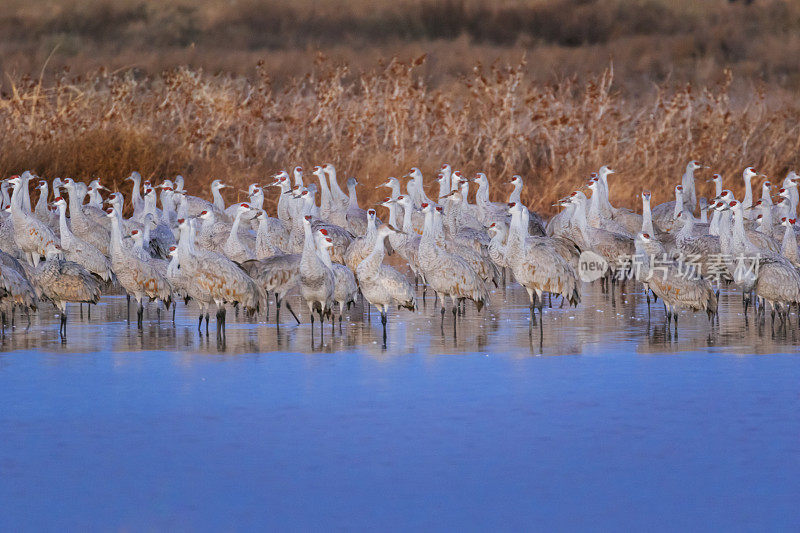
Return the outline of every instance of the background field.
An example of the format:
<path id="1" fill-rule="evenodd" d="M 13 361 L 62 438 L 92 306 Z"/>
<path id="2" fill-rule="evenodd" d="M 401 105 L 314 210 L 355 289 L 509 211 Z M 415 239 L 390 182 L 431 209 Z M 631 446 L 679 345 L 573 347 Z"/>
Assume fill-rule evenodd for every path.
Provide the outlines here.
<path id="1" fill-rule="evenodd" d="M 30 168 L 44 176 L 101 177 L 112 186 L 134 169 L 156 179 L 182 172 L 195 192 L 216 176 L 239 185 L 262 181 L 280 168 L 330 162 L 362 182 L 362 203 L 375 202 L 382 193 L 371 186 L 388 176 L 404 174 L 410 166 L 419 166 L 428 177 L 445 160 L 469 173 L 483 169 L 493 181 L 495 198 L 505 197 L 509 175 L 519 172 L 527 178 L 526 198 L 539 209 L 551 213 L 553 201 L 581 184 L 591 170 L 608 163 L 617 169 L 612 201 L 632 205 L 643 187 L 653 190 L 657 202 L 668 199 L 686 161 L 696 157 L 724 174 L 728 185 L 738 191 L 740 168 L 752 164 L 775 180 L 800 163 L 800 60 L 800 3 L 780 0 L 745 2 L 673 0 L 541 0 L 494 2 L 325 0 L 292 2 L 199 0 L 195 2 L 7 0 L 0 8 L 0 170 L 4 175 Z"/>

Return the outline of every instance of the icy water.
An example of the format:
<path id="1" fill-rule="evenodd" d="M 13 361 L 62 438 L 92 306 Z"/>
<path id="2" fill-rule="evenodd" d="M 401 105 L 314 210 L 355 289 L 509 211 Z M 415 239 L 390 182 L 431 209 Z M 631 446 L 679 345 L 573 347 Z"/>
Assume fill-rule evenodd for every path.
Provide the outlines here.
<path id="1" fill-rule="evenodd" d="M 125 298 L 106 297 L 87 320 L 71 305 L 67 341 L 58 339 L 58 316 L 47 310 L 35 315 L 27 332 L 24 317 L 0 342 L 0 530 L 89 530 L 382 529 L 516 529 L 797 530 L 800 526 L 800 336 L 796 315 L 785 329 L 743 321 L 739 296 L 723 294 L 719 326 L 711 327 L 704 315 L 681 315 L 678 334 L 665 329 L 662 306 L 654 303 L 650 323 L 642 294 L 620 294 L 613 303 L 595 286 L 584 286 L 584 300 L 578 309 L 546 308 L 542 327 L 529 327 L 526 295 L 518 290 L 496 291 L 488 312 L 477 315 L 471 306 L 453 329 L 452 315 L 442 323 L 429 306 L 417 313 L 391 312 L 386 349 L 377 313 L 362 317 L 358 309 L 334 335 L 326 325 L 323 338 L 282 312 L 282 328 L 229 315 L 226 343 L 216 342 L 212 317 L 211 336 L 198 335 L 194 307 L 179 306 L 176 323 L 149 311 L 143 332 L 125 322 Z"/>

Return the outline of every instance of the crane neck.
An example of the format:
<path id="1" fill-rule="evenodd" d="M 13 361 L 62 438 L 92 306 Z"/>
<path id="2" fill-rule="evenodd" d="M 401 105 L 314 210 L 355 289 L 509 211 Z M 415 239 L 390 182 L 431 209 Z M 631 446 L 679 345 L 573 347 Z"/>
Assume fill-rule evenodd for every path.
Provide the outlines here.
<path id="1" fill-rule="evenodd" d="M 39 197 L 36 204 L 35 209 L 36 213 L 47 213 L 47 204 L 49 193 L 48 186 L 46 182 L 41 186 Z"/>
<path id="2" fill-rule="evenodd" d="M 489 187 L 487 179 L 480 179 L 478 183 L 478 188 L 476 192 L 476 204 L 483 205 L 488 205 L 490 202 Z"/>
<path id="3" fill-rule="evenodd" d="M 328 178 L 330 182 L 330 188 L 333 195 L 337 198 L 347 198 L 347 195 L 344 194 L 338 183 L 336 170 L 334 169 L 328 174 Z"/>
<path id="4" fill-rule="evenodd" d="M 762 202 L 761 206 L 762 222 L 762 226 L 767 231 L 761 231 L 768 234 L 768 230 L 770 232 L 774 222 L 772 212 L 773 206 L 770 204 L 768 205 Z"/>
<path id="5" fill-rule="evenodd" d="M 385 240 L 386 234 L 379 232 L 375 241 L 373 248 L 359 266 L 361 268 L 363 264 L 362 272 L 376 273 L 383 261 L 385 253 Z"/>
<path id="6" fill-rule="evenodd" d="M 66 205 L 61 203 L 58 207 L 59 217 L 59 224 L 60 234 L 62 241 L 72 241 L 73 235 L 67 223 L 66 218 Z"/>
<path id="7" fill-rule="evenodd" d="M 576 224 L 583 238 L 585 243 L 589 244 L 591 242 L 588 233 L 588 222 L 587 222 L 585 205 L 586 199 L 584 198 L 578 198 L 575 204 L 575 210 L 573 216 L 573 220 Z"/>
<path id="8" fill-rule="evenodd" d="M 349 209 L 358 209 L 359 205 L 357 195 L 356 186 L 348 184 L 349 202 Z"/>
<path id="9" fill-rule="evenodd" d="M 720 232 L 720 223 L 721 213 L 715 209 L 712 214 L 711 220 L 709 224 L 709 235 L 719 236 Z"/>
<path id="10" fill-rule="evenodd" d="M 222 212 L 225 212 L 226 207 L 224 199 L 221 194 L 220 189 L 216 187 L 212 189 L 212 194 L 213 202 L 214 206 Z"/>
<path id="11" fill-rule="evenodd" d="M 398 229 L 397 220 L 397 213 L 396 204 L 392 201 L 388 206 L 389 214 L 389 218 L 388 222 L 393 228 Z"/>
<path id="12" fill-rule="evenodd" d="M 643 197 L 642 201 L 643 203 L 642 232 L 647 233 L 651 235 L 655 234 L 654 228 L 652 220 L 652 215 L 650 198 Z"/>
<path id="13" fill-rule="evenodd" d="M 793 226 L 791 224 L 787 224 L 783 239 L 781 250 L 782 255 L 789 258 L 798 258 L 798 249 L 797 240 Z"/>
<path id="14" fill-rule="evenodd" d="M 523 189 L 524 185 L 521 179 L 514 183 L 514 188 L 509 197 L 508 202 L 512 204 L 512 202 L 521 204 L 521 193 Z"/>
<path id="15" fill-rule="evenodd" d="M 742 206 L 746 208 L 751 207 L 753 203 L 753 196 L 751 178 L 749 177 L 744 178 L 745 186 L 745 196 L 742 202 Z"/>
<path id="16" fill-rule="evenodd" d="M 413 231 L 413 223 L 412 219 L 413 211 L 413 207 L 409 205 L 404 207 L 403 216 L 403 226 L 402 230 L 410 235 Z"/>
<path id="17" fill-rule="evenodd" d="M 694 169 L 693 167 L 687 167 L 682 177 L 682 184 L 684 192 L 684 196 L 683 197 L 689 205 L 693 214 L 697 204 L 695 184 Z"/>

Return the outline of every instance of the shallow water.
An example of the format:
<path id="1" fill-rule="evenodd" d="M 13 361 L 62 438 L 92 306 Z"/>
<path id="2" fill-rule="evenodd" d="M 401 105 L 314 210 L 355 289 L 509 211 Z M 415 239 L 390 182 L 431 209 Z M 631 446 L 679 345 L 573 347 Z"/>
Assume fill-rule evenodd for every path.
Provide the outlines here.
<path id="1" fill-rule="evenodd" d="M 769 316 L 764 322 L 754 320 L 751 309 L 746 322 L 739 293 L 724 291 L 721 296 L 719 324 L 711 325 L 704 314 L 682 313 L 677 333 L 665 326 L 664 309 L 660 302 L 651 304 L 651 315 L 648 321 L 647 304 L 639 285 L 629 284 L 616 292 L 613 299 L 596 284 L 583 286 L 582 303 L 576 308 L 559 308 L 560 299 L 544 309 L 544 321 L 539 320 L 531 327 L 527 293 L 517 286 L 493 290 L 489 307 L 480 313 L 469 303 L 465 315 L 455 321 L 448 310 L 444 318 L 434 309 L 430 293 L 418 312 L 395 310 L 390 312 L 386 347 L 383 346 L 382 331 L 378 312 L 365 310 L 361 303 L 346 313 L 341 331 L 337 323 L 332 333 L 330 322 L 320 333 L 318 321 L 312 335 L 308 313 L 298 296 L 289 296 L 293 307 L 303 322 L 298 326 L 284 306 L 281 313 L 281 328 L 274 325 L 275 306 L 271 304 L 270 317 L 248 318 L 228 311 L 225 343 L 217 340 L 212 312 L 209 336 L 198 334 L 196 308 L 179 303 L 174 325 L 170 313 L 164 311 L 159 321 L 154 304 L 147 308 L 144 327 L 141 331 L 136 328 L 135 303 L 131 309 L 132 324 L 128 324 L 125 297 L 105 296 L 97 306 L 93 306 L 91 320 L 86 310 L 74 304 L 69 306 L 67 339 L 61 339 L 58 333 L 58 314 L 52 309 L 44 309 L 33 315 L 29 328 L 25 317 L 17 317 L 16 326 L 0 338 L 0 350 L 40 350 L 83 353 L 100 349 L 115 352 L 158 350 L 194 353 L 227 353 L 282 352 L 305 353 L 351 351 L 393 355 L 409 353 L 442 354 L 474 352 L 549 355 L 596 353 L 618 350 L 652 353 L 684 351 L 707 351 L 746 354 L 793 353 L 800 340 L 796 314 L 783 328 L 778 321 L 773 328 Z"/>
<path id="2" fill-rule="evenodd" d="M 379 317 L 353 316 L 332 336 L 327 325 L 322 339 L 284 312 L 282 328 L 230 316 L 224 345 L 212 336 L 198 335 L 193 307 L 179 306 L 176 324 L 149 313 L 142 333 L 125 322 L 125 298 L 105 298 L 92 312 L 92 320 L 81 319 L 78 306 L 70 307 L 67 341 L 58 338 L 58 318 L 48 310 L 35 315 L 27 332 L 24 317 L 2 339 L 0 370 L 0 529 L 225 529 L 262 527 L 361 529 L 517 528 L 798 529 L 800 522 L 800 357 L 796 356 L 797 316 L 786 329 L 743 322 L 739 295 L 723 295 L 719 325 L 711 327 L 704 315 L 681 315 L 678 335 L 665 329 L 662 306 L 654 303 L 650 324 L 642 294 L 619 295 L 614 304 L 595 286 L 584 286 L 584 302 L 576 309 L 545 308 L 543 327 L 529 328 L 526 294 L 518 290 L 496 291 L 488 311 L 479 315 L 468 305 L 466 317 L 441 323 L 430 305 L 419 313 L 391 312 L 387 347 L 383 349 Z"/>

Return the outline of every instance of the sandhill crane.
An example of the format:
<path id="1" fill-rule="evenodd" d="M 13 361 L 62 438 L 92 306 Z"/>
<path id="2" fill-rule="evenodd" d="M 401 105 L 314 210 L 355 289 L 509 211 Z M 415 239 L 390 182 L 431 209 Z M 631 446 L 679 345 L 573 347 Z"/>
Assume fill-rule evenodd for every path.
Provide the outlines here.
<path id="1" fill-rule="evenodd" d="M 800 267 L 800 254 L 798 251 L 797 236 L 794 227 L 796 220 L 783 217 L 781 220 L 781 226 L 785 227 L 784 235 L 781 248 L 781 254 L 785 257 L 796 267 Z"/>
<path id="2" fill-rule="evenodd" d="M 125 178 L 125 181 L 132 181 L 131 201 L 133 209 L 133 216 L 135 217 L 144 209 L 144 203 L 141 194 L 141 176 L 139 172 L 133 171 L 129 176 Z"/>
<path id="3" fill-rule="evenodd" d="M 636 253 L 636 266 L 634 270 L 638 280 L 646 281 L 651 291 L 661 299 L 664 305 L 667 319 L 667 326 L 673 319 L 677 330 L 678 319 L 677 310 L 682 309 L 688 309 L 694 311 L 706 311 L 710 321 L 717 312 L 717 297 L 708 281 L 699 276 L 686 276 L 674 262 L 661 261 L 656 268 L 651 263 L 651 257 L 646 248 L 646 244 L 651 242 L 651 235 L 641 232 L 636 235 L 634 242 Z"/>
<path id="4" fill-rule="evenodd" d="M 757 174 L 752 167 L 746 167 L 742 173 L 742 177 L 745 184 L 745 196 L 741 203 L 746 218 L 751 219 L 755 219 L 755 214 L 751 215 L 754 198 L 753 200 L 752 181 L 751 183 L 752 178 L 757 176 Z"/>
<path id="5" fill-rule="evenodd" d="M 226 257 L 235 262 L 240 264 L 249 260 L 255 259 L 255 254 L 252 249 L 245 245 L 239 238 L 239 229 L 242 217 L 251 211 L 249 204 L 241 202 L 238 206 L 233 224 L 227 239 L 223 247 L 223 252 Z"/>
<path id="6" fill-rule="evenodd" d="M 400 256 L 407 261 L 411 270 L 414 274 L 416 279 L 420 279 L 424 282 L 424 276 L 420 267 L 418 254 L 421 235 L 417 233 L 416 228 L 413 222 L 413 207 L 410 198 L 404 195 L 400 195 L 395 202 L 398 205 L 404 207 L 404 214 L 401 234 L 390 234 L 389 238 L 392 248 L 399 253 Z"/>
<path id="7" fill-rule="evenodd" d="M 279 189 L 279 193 L 277 205 L 277 218 L 287 225 L 287 228 L 291 223 L 291 218 L 290 203 L 292 200 L 290 196 L 292 188 L 288 173 L 285 171 L 281 171 L 273 176 L 273 181 L 268 185 Z"/>
<path id="8" fill-rule="evenodd" d="M 383 329 L 383 342 L 386 346 L 386 332 L 387 316 L 390 306 L 395 305 L 409 309 L 413 311 L 416 307 L 416 299 L 413 289 L 404 276 L 392 267 L 382 264 L 385 253 L 384 241 L 386 237 L 400 232 L 383 223 L 376 231 L 376 238 L 372 249 L 368 255 L 358 266 L 355 272 L 365 299 L 380 310 Z"/>
<path id="9" fill-rule="evenodd" d="M 367 210 L 367 222 L 365 231 L 363 235 L 354 239 L 345 252 L 343 259 L 346 266 L 354 272 L 360 263 L 370 252 L 374 246 L 375 239 L 377 235 L 376 217 L 376 213 L 374 209 Z"/>
<path id="10" fill-rule="evenodd" d="M 546 224 L 543 218 L 538 213 L 529 210 L 529 224 L 528 233 L 534 236 L 543 236 L 548 235 L 552 236 L 552 233 L 548 233 L 547 226 L 550 224 Z M 508 199 L 508 203 L 514 203 L 524 205 L 521 200 L 521 195 L 524 188 L 524 183 L 523 178 L 519 175 L 513 175 L 510 182 L 514 187 Z M 568 216 L 566 220 L 570 220 Z"/>
<path id="11" fill-rule="evenodd" d="M 506 253 L 506 241 L 508 234 L 508 228 L 506 224 L 502 222 L 493 222 L 487 230 L 491 238 L 488 248 L 489 257 L 499 269 L 511 268 Z"/>
<path id="12" fill-rule="evenodd" d="M 61 247 L 66 259 L 77 263 L 107 283 L 112 279 L 113 275 L 111 264 L 108 258 L 104 255 L 95 247 L 89 243 L 75 236 L 69 228 L 66 219 L 66 211 L 67 205 L 65 200 L 61 197 L 57 197 L 54 201 L 54 205 L 58 208 L 61 240 Z"/>
<path id="13" fill-rule="evenodd" d="M 226 205 L 220 191 L 228 186 L 218 179 L 214 179 L 210 186 L 213 202 L 210 202 L 197 196 L 185 195 L 185 200 L 188 216 L 193 217 L 198 216 L 200 212 L 205 210 L 210 212 L 213 211 L 215 215 L 222 218 L 226 218 L 225 213 Z"/>
<path id="14" fill-rule="evenodd" d="M 433 204 L 427 196 L 424 190 L 423 180 L 423 176 L 420 170 L 416 167 L 412 167 L 406 177 L 410 177 L 411 179 L 407 185 L 407 190 L 413 201 L 416 206 L 421 206 L 422 203 Z"/>
<path id="15" fill-rule="evenodd" d="M 791 306 L 800 304 L 800 272 L 788 259 L 779 255 L 772 255 L 760 259 L 758 269 L 756 282 L 754 287 L 756 296 L 770 305 L 773 323 L 777 311 L 783 321 Z M 762 306 L 762 312 L 762 316 L 765 308 Z"/>
<path id="16" fill-rule="evenodd" d="M 223 253 L 224 246 L 230 234 L 231 225 L 224 221 L 217 219 L 217 215 L 214 210 L 204 210 L 199 213 L 198 218 L 201 222 L 201 226 L 196 239 L 196 245 L 200 248 L 220 253 Z"/>
<path id="17" fill-rule="evenodd" d="M 591 250 L 600 255 L 607 262 L 613 273 L 620 275 L 622 271 L 629 267 L 629 260 L 634 254 L 633 241 L 625 236 L 598 228 L 590 227 L 587 221 L 585 211 L 586 197 L 581 191 L 566 200 L 575 203 L 575 210 L 573 218 L 573 222 L 578 230 L 577 239 L 572 239 L 583 250 Z"/>
<path id="18" fill-rule="evenodd" d="M 800 180 L 800 176 L 794 171 L 790 171 L 784 179 L 781 188 L 786 190 L 787 196 L 793 209 L 794 209 L 798 206 L 800 193 L 798 193 L 798 185 L 797 181 Z M 791 213 L 792 219 L 797 215 L 796 210 Z"/>
<path id="19" fill-rule="evenodd" d="M 183 219 L 179 219 L 179 224 L 182 235 L 178 245 L 170 247 L 169 254 L 171 258 L 167 268 L 166 274 L 175 294 L 183 298 L 195 301 L 199 308 L 198 332 L 201 332 L 203 318 L 206 318 L 206 335 L 208 335 L 208 311 L 215 303 L 212 293 L 206 289 L 208 284 L 199 282 L 194 277 L 195 271 L 189 267 L 190 256 L 193 252 L 194 229 Z"/>
<path id="20" fill-rule="evenodd" d="M 12 214 L 10 205 L 8 205 L 0 211 L 0 251 L 15 256 L 21 257 L 22 253 L 16 243 L 15 237 L 15 233 Z"/>
<path id="21" fill-rule="evenodd" d="M 8 180 L 4 179 L 0 181 L 0 209 L 4 210 L 6 207 L 10 206 L 10 198 L 8 190 L 9 186 Z"/>
<path id="22" fill-rule="evenodd" d="M 400 181 L 394 177 L 389 177 L 385 182 L 377 186 L 376 189 L 386 187 L 391 190 L 389 197 L 393 200 L 397 200 L 402 194 Z M 398 212 L 397 210 L 398 217 L 402 219 L 404 216 L 404 208 L 398 204 L 397 206 Z"/>
<path id="23" fill-rule="evenodd" d="M 642 217 L 637 215 L 638 219 L 636 222 L 634 231 L 630 232 L 626 227 L 616 220 L 610 217 L 606 217 L 601 210 L 602 203 L 601 194 L 602 189 L 597 179 L 594 179 L 589 182 L 588 186 L 592 193 L 589 210 L 587 214 L 587 220 L 592 227 L 600 228 L 612 232 L 632 238 L 635 233 L 642 226 Z"/>
<path id="24" fill-rule="evenodd" d="M 62 250 L 59 245 L 54 244 L 48 248 L 45 261 L 29 271 L 30 278 L 39 298 L 51 301 L 60 311 L 60 327 L 59 332 L 62 337 L 66 336 L 67 315 L 66 311 L 68 302 L 95 304 L 99 301 L 101 294 L 99 282 L 93 277 L 91 273 L 77 263 L 65 260 L 61 254 Z"/>
<path id="25" fill-rule="evenodd" d="M 293 177 L 295 185 L 300 187 L 304 186 L 303 179 L 304 171 L 302 166 L 296 166 L 292 169 Z"/>
<path id="26" fill-rule="evenodd" d="M 505 221 L 507 213 L 506 204 L 502 203 L 491 202 L 489 192 L 489 182 L 486 174 L 482 172 L 477 172 L 474 179 L 478 186 L 475 198 L 477 210 L 478 218 L 486 227 L 497 221 Z"/>
<path id="27" fill-rule="evenodd" d="M 22 188 L 24 180 L 17 175 L 9 179 L 9 183 L 14 187 L 11 199 L 11 214 L 13 222 L 14 236 L 14 241 L 31 265 L 38 265 L 40 258 L 45 255 L 48 249 L 57 243 L 57 238 L 49 226 L 31 215 L 23 209 L 23 192 Z"/>
<path id="28" fill-rule="evenodd" d="M 41 221 L 49 226 L 56 233 L 58 233 L 58 220 L 48 208 L 48 198 L 49 190 L 47 181 L 41 179 L 37 188 L 39 192 L 39 196 L 36 203 L 32 214 Z"/>
<path id="29" fill-rule="evenodd" d="M 284 224 L 281 220 L 273 218 L 268 216 L 265 210 L 262 209 L 257 213 L 256 218 L 258 225 L 256 232 L 256 237 L 254 253 L 257 259 L 264 259 L 275 255 L 284 254 L 283 250 L 289 249 L 289 234 Z"/>
<path id="30" fill-rule="evenodd" d="M 694 172 L 703 168 L 703 165 L 697 161 L 690 161 L 687 165 L 683 174 L 681 184 L 685 193 L 683 200 L 684 200 L 684 206 L 682 206 L 681 210 L 685 209 L 691 213 L 694 213 L 694 211 L 697 206 L 697 199 Z"/>
<path id="31" fill-rule="evenodd" d="M 457 304 L 464 299 L 469 299 L 474 302 L 479 312 L 488 301 L 488 293 L 483 281 L 464 258 L 449 252 L 437 244 L 437 234 L 434 222 L 434 211 L 430 203 L 424 203 L 422 207 L 425 217 L 425 226 L 419 247 L 419 257 L 420 267 L 428 285 L 437 295 L 442 305 L 441 312 L 443 320 L 444 316 L 446 303 L 445 297 L 452 298 L 454 319 L 457 311 Z"/>
<path id="32" fill-rule="evenodd" d="M 567 197 L 559 200 L 554 206 L 559 206 L 563 209 L 550 219 L 547 223 L 545 230 L 545 236 L 567 236 L 575 229 L 571 226 L 575 208 L 575 204 Z M 514 203 L 521 203 L 514 200 L 509 200 L 509 204 Z M 572 192 L 573 197 L 578 192 Z"/>
<path id="33" fill-rule="evenodd" d="M 277 310 L 275 319 L 276 325 L 280 325 L 280 310 L 284 300 L 288 309 L 299 325 L 300 320 L 292 309 L 289 301 L 284 299 L 288 292 L 298 284 L 300 274 L 299 270 L 301 254 L 279 254 L 263 259 L 245 262 L 241 266 L 266 293 L 274 292 Z"/>
<path id="34" fill-rule="evenodd" d="M 193 289 L 199 301 L 212 302 L 217 306 L 217 337 L 225 337 L 226 311 L 225 304 L 243 307 L 249 313 L 257 313 L 266 299 L 266 295 L 256 282 L 234 263 L 223 255 L 216 252 L 194 248 L 193 230 L 185 219 L 180 219 L 178 223 L 181 233 L 181 239 L 178 245 L 179 258 L 177 264 L 179 268 L 185 268 L 193 283 Z M 208 318 L 206 314 L 206 326 L 208 329 Z"/>
<path id="35" fill-rule="evenodd" d="M 333 300 L 334 282 L 334 275 L 318 255 L 315 239 L 312 233 L 312 219 L 311 215 L 306 215 L 303 221 L 305 237 L 304 245 L 299 268 L 300 278 L 300 292 L 306 302 L 311 316 L 312 334 L 313 334 L 314 317 L 313 313 L 316 307 L 319 314 L 320 322 L 320 332 L 322 336 L 323 316 L 330 312 L 331 305 Z M 323 234 L 328 236 L 327 228 Z"/>
<path id="36" fill-rule="evenodd" d="M 357 236 L 362 235 L 367 231 L 367 211 L 359 207 L 356 189 L 358 182 L 353 176 L 347 180 L 347 186 L 349 193 L 349 204 L 346 213 L 346 227 L 352 234 Z M 376 224 L 382 223 L 378 218 Z"/>
<path id="37" fill-rule="evenodd" d="M 723 193 L 723 179 L 721 175 L 715 173 L 712 177 L 708 182 L 713 183 L 715 188 L 714 198 L 720 197 Z"/>
<path id="38" fill-rule="evenodd" d="M 487 247 L 490 240 L 485 231 L 475 232 L 470 232 L 470 228 L 459 228 L 454 224 L 457 229 L 455 233 L 451 234 L 450 239 L 446 238 L 443 226 L 443 206 L 436 206 L 433 211 L 433 231 L 438 244 L 448 252 L 457 255 L 468 263 L 472 270 L 485 282 L 491 281 L 495 286 L 499 286 L 501 279 L 500 273 L 488 256 Z M 460 191 L 453 191 L 453 195 L 461 195 Z"/>
<path id="39" fill-rule="evenodd" d="M 333 242 L 331 238 L 327 236 L 327 230 L 322 229 L 314 233 L 317 243 L 317 250 L 323 262 L 332 273 L 334 281 L 333 301 L 339 304 L 339 325 L 341 330 L 342 317 L 346 306 L 357 302 L 359 289 L 354 274 L 347 266 L 331 262 L 329 249 L 333 247 Z M 334 322 L 332 315 L 332 327 Z"/>
<path id="40" fill-rule="evenodd" d="M 338 215 L 338 203 L 334 203 L 327 180 L 326 174 L 323 168 L 319 166 L 314 166 L 311 173 L 318 178 L 319 184 L 320 195 L 319 216 L 326 221 L 333 221 L 334 218 L 340 218 Z"/>
<path id="41" fill-rule="evenodd" d="M 344 263 L 344 255 L 347 249 L 355 238 L 352 233 L 340 226 L 320 219 L 312 219 L 311 226 L 314 232 L 324 228 L 328 231 L 328 236 L 332 238 L 334 246 L 331 251 L 332 260 L 338 263 Z M 295 241 L 300 240 L 300 229 L 302 229 L 302 240 L 305 244 L 305 217 L 313 214 L 314 200 L 309 191 L 307 190 L 301 195 L 303 199 L 302 216 L 297 217 L 297 223 L 293 228 L 294 236 L 291 238 Z"/>
<path id="42" fill-rule="evenodd" d="M 525 207 L 518 204 L 509 204 L 509 211 L 512 217 L 506 250 L 506 258 L 515 278 L 526 290 L 529 296 L 532 324 L 534 317 L 534 309 L 538 300 L 541 318 L 544 292 L 560 295 L 576 307 L 580 300 L 578 281 L 575 271 L 569 262 L 558 251 L 551 237 L 528 237 L 527 226 L 523 218 Z"/>
<path id="43" fill-rule="evenodd" d="M 675 221 L 679 213 L 683 211 L 686 204 L 684 198 L 684 189 L 682 185 L 675 186 L 675 200 L 657 205 L 651 209 L 652 220 L 663 230 L 668 231 L 672 228 Z"/>
<path id="44" fill-rule="evenodd" d="M 0 319 L 4 333 L 8 314 L 13 314 L 16 307 L 27 309 L 29 313 L 36 308 L 38 299 L 35 291 L 28 278 L 25 268 L 15 259 L 7 253 L 0 252 Z"/>
<path id="45" fill-rule="evenodd" d="M 338 204 L 336 211 L 341 214 L 346 214 L 348 207 L 350 204 L 350 199 L 347 194 L 345 194 L 338 184 L 337 175 L 335 168 L 332 164 L 328 163 L 322 167 L 328 178 L 332 200 Z M 335 220 L 333 222 L 344 227 L 344 222 L 340 223 Z"/>
<path id="46" fill-rule="evenodd" d="M 104 226 L 98 226 L 95 222 L 93 218 L 89 218 L 84 211 L 81 203 L 83 198 L 80 189 L 79 184 L 70 178 L 63 181 L 69 196 L 70 226 L 72 231 L 76 236 L 92 245 L 105 255 L 109 256 L 110 250 L 110 231 Z"/>
<path id="47" fill-rule="evenodd" d="M 152 265 L 145 261 L 123 243 L 120 222 L 121 216 L 113 206 L 107 211 L 112 224 L 112 235 L 110 244 L 112 269 L 120 284 L 130 296 L 134 297 L 137 303 L 137 325 L 141 329 L 143 318 L 143 301 L 145 297 L 163 301 L 168 307 L 171 302 L 172 289 L 165 277 Z"/>
<path id="48" fill-rule="evenodd" d="M 744 208 L 741 202 L 732 201 L 729 205 L 733 212 L 734 218 L 733 230 L 734 236 L 734 241 L 739 244 L 740 251 L 748 253 L 780 254 L 780 244 L 770 236 L 753 229 L 745 229 L 744 222 Z"/>

